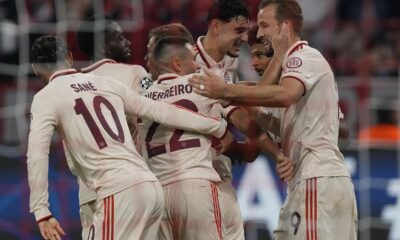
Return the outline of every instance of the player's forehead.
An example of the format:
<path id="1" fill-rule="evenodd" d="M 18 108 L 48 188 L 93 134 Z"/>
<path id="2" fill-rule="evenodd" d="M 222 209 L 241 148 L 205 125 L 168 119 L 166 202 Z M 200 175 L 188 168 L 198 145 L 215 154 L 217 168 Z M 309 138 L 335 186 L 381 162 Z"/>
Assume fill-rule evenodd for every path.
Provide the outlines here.
<path id="1" fill-rule="evenodd" d="M 274 19 L 275 15 L 275 10 L 276 6 L 274 5 L 270 5 L 265 7 L 261 9 L 260 9 L 257 15 L 257 22 L 259 26 L 262 23 L 268 23 Z"/>
<path id="2" fill-rule="evenodd" d="M 227 22 L 226 21 L 226 25 L 236 30 L 244 30 L 248 31 L 250 27 L 249 19 L 241 15 L 239 16 L 234 17 Z"/>
<path id="3" fill-rule="evenodd" d="M 251 45 L 251 51 L 253 54 L 264 53 L 266 52 L 265 45 L 261 43 L 255 43 Z"/>

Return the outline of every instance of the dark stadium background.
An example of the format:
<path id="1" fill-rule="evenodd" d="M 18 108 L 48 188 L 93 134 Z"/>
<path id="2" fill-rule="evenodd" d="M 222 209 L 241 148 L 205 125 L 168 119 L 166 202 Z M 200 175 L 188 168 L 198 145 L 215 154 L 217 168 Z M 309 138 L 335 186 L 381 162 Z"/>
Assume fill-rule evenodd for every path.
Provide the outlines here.
<path id="1" fill-rule="evenodd" d="M 382 121 L 389 122 L 395 127 L 399 128 L 400 58 L 400 2 L 395 0 L 298 0 L 303 8 L 305 20 L 304 38 L 323 53 L 330 63 L 335 73 L 339 88 L 340 104 L 351 131 L 351 139 L 344 152 L 356 189 L 359 213 L 359 239 L 366 240 L 382 239 L 400 240 L 400 141 L 376 141 L 358 138 L 359 133 Z M 76 59 L 75 67 L 79 68 L 88 64 L 87 59 L 77 49 L 75 41 L 75 31 L 85 17 L 93 13 L 105 13 L 119 21 L 132 43 L 132 63 L 144 65 L 148 32 L 152 27 L 172 22 L 182 22 L 196 37 L 205 33 L 207 29 L 206 16 L 210 0 L 109 0 L 101 1 L 79 0 L 0 0 L 0 232 L 0 240 L 20 239 L 25 240 L 41 239 L 33 215 L 29 213 L 29 192 L 26 169 L 26 143 L 29 124 L 28 114 L 32 95 L 44 86 L 32 73 L 29 63 L 29 47 L 36 37 L 49 33 L 55 33 L 65 37 Z M 237 187 L 246 229 L 246 240 L 269 239 L 274 220 L 285 195 L 285 186 L 276 178 L 272 162 L 262 155 L 251 165 L 235 165 L 233 183 Z M 65 239 L 80 239 L 80 228 L 76 181 L 68 171 L 59 139 L 55 135 L 50 158 L 50 199 L 52 211 L 67 232 Z M 256 78 L 249 64 L 248 46 L 241 49 L 240 76 L 247 79 Z M 258 0 L 247 0 L 254 24 L 256 19 Z M 390 111 L 393 119 L 381 114 L 383 110 Z"/>

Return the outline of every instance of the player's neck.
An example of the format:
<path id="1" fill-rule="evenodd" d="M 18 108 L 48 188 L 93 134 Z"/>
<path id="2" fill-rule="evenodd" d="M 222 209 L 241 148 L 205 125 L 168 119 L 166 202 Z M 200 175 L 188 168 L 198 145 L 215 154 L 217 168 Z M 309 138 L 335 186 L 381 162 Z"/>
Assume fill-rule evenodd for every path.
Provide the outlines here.
<path id="1" fill-rule="evenodd" d="M 222 54 L 219 50 L 217 43 L 217 42 L 213 37 L 208 34 L 203 38 L 202 44 L 205 51 L 214 61 L 219 62 L 224 58 L 225 54 Z"/>
<path id="2" fill-rule="evenodd" d="M 290 37 L 288 41 L 290 47 L 291 46 L 292 46 L 296 44 L 297 42 L 302 40 L 299 36 L 295 35 L 291 36 L 293 37 Z"/>

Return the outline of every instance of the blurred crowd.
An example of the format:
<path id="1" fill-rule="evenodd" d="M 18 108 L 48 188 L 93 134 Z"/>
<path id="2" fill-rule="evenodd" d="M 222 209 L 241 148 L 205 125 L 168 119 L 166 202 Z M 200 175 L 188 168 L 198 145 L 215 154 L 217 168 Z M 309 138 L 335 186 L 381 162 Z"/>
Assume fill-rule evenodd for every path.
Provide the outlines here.
<path id="1" fill-rule="evenodd" d="M 399 70 L 400 48 L 400 2 L 395 0 L 339 0 L 333 1 L 299 0 L 304 9 L 305 23 L 304 38 L 314 46 L 321 50 L 331 63 L 337 75 L 342 76 L 353 76 L 361 74 L 360 72 L 365 71 L 374 76 L 397 77 Z M 148 29 L 158 25 L 173 22 L 181 22 L 189 28 L 195 37 L 199 36 L 206 31 L 206 14 L 211 0 L 130 0 L 104 0 L 104 6 L 94 5 L 92 0 L 67 0 L 63 1 L 47 0 L 25 0 L 25 6 L 21 6 L 23 1 L 0 0 L 1 37 L 0 42 L 0 58 L 3 63 L 18 63 L 18 30 L 21 24 L 51 23 L 64 22 L 71 24 L 81 21 L 94 13 L 103 11 L 110 16 L 121 21 L 137 21 L 137 16 L 141 16 L 143 20 L 142 27 L 133 31 L 125 30 L 132 35 L 134 49 L 142 49 L 146 44 Z M 252 20 L 255 22 L 259 0 L 246 0 L 252 14 Z M 138 51 L 132 60 L 138 63 L 143 63 L 142 58 L 145 53 Z M 67 35 L 71 49 L 75 51 L 73 39 L 73 30 Z M 30 33 L 31 41 L 39 34 Z"/>
<path id="2" fill-rule="evenodd" d="M 212 0 L 104 0 L 104 5 L 93 5 L 99 1 L 88 0 L 25 0 L 20 1 L 8 0 L 0 0 L 0 64 L 11 64 L 18 65 L 29 62 L 29 58 L 23 57 L 21 44 L 32 43 L 38 36 L 48 33 L 56 33 L 65 26 L 64 36 L 78 63 L 87 60 L 78 50 L 75 41 L 75 32 L 81 21 L 94 13 L 99 14 L 103 12 L 109 16 L 121 22 L 127 36 L 132 42 L 132 63 L 144 65 L 144 57 L 146 53 L 147 35 L 151 28 L 164 24 L 174 22 L 181 22 L 191 30 L 195 38 L 205 33 L 207 28 L 207 10 Z M 361 100 L 369 91 L 370 79 L 378 77 L 379 81 L 399 81 L 400 61 L 400 0 L 332 0 L 328 1 L 314 0 L 299 0 L 304 12 L 304 39 L 321 51 L 331 64 L 336 76 L 351 77 L 362 84 L 357 90 Z M 17 77 L 3 67 L 0 71 L 0 83 L 13 83 Z M 254 25 L 260 0 L 244 0 L 249 7 Z M 346 115 L 346 105 L 344 109 Z"/>

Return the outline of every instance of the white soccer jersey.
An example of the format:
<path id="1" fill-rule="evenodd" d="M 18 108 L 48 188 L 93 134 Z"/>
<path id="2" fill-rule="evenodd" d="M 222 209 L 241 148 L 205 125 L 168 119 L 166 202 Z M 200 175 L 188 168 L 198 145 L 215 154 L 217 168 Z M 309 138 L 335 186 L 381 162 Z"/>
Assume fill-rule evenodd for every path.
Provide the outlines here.
<path id="1" fill-rule="evenodd" d="M 220 178 L 212 166 L 211 147 L 211 140 L 209 136 L 173 128 L 166 127 L 152 121 L 144 120 L 140 125 L 142 134 L 142 138 L 145 138 L 145 147 L 143 151 L 147 154 L 149 166 L 162 185 L 186 179 L 204 179 L 216 182 L 220 182 Z M 164 102 L 176 104 L 191 110 L 208 116 L 213 106 L 222 102 L 222 100 L 212 99 L 194 93 L 192 88 L 187 81 L 193 75 L 180 76 L 172 73 L 160 75 L 157 81 L 146 91 L 145 96 L 151 99 Z M 193 126 L 198 122 L 192 122 Z"/>
<path id="2" fill-rule="evenodd" d="M 194 47 L 195 47 L 196 54 L 195 59 L 202 69 L 206 68 L 212 71 L 219 76 L 223 78 L 226 82 L 231 83 L 236 83 L 238 80 L 237 70 L 238 66 L 238 58 L 234 58 L 226 55 L 224 57 L 220 62 L 216 62 L 204 49 L 202 42 L 205 36 L 202 36 L 197 39 L 197 41 Z"/>
<path id="3" fill-rule="evenodd" d="M 298 101 L 287 108 L 280 109 L 281 129 L 281 136 L 283 152 L 295 162 L 295 178 L 290 182 L 291 186 L 300 180 L 316 177 L 325 176 L 350 176 L 344 164 L 343 157 L 337 146 L 338 136 L 339 117 L 338 100 L 338 92 L 333 73 L 328 63 L 320 53 L 315 49 L 309 47 L 307 41 L 299 41 L 289 50 L 283 62 L 283 71 L 281 76 L 281 80 L 288 77 L 296 79 L 302 83 L 304 87 L 304 95 Z"/>
<path id="4" fill-rule="evenodd" d="M 81 73 L 87 73 L 92 74 L 98 76 L 111 77 L 127 85 L 129 89 L 131 89 L 139 93 L 142 89 L 141 85 L 141 81 L 148 79 L 148 75 L 145 69 L 139 65 L 130 65 L 117 62 L 111 59 L 102 59 L 87 67 L 81 69 Z M 93 192 L 80 181 L 78 179 L 79 189 L 79 204 L 81 205 L 87 203 L 96 199 L 96 194 Z M 137 123 L 137 119 L 131 116 L 127 116 L 128 125 L 136 148 L 140 154 L 141 145 L 139 138 L 138 140 Z"/>
<path id="5" fill-rule="evenodd" d="M 126 120 L 124 112 L 151 120 L 170 127 L 179 127 L 185 130 L 202 132 L 222 138 L 226 131 L 226 123 L 194 113 L 172 105 L 147 99 L 126 88 L 126 86 L 115 80 L 88 74 L 77 73 L 76 69 L 66 69 L 55 73 L 49 78 L 49 84 L 35 95 L 31 108 L 31 127 L 29 136 L 27 158 L 29 186 L 31 190 L 30 201 L 30 209 L 35 215 L 37 221 L 50 215 L 48 199 L 48 156 L 52 133 L 55 127 L 63 139 L 71 159 L 68 163 L 73 172 L 92 190 L 96 191 L 98 198 L 102 199 L 135 184 L 147 181 L 156 181 L 155 177 L 134 147 Z M 198 123 L 194 126 L 192 122 Z"/>
<path id="6" fill-rule="evenodd" d="M 236 83 L 238 80 L 237 70 L 238 66 L 238 59 L 225 55 L 223 59 L 219 62 L 217 62 L 205 51 L 202 42 L 205 36 L 202 36 L 197 39 L 195 46 L 196 54 L 195 58 L 196 62 L 201 68 L 200 70 L 205 69 L 209 69 L 222 78 L 228 83 Z M 232 179 L 232 166 L 231 159 L 224 155 L 219 155 L 213 163 L 214 167 L 223 179 Z M 226 116 L 231 114 L 237 107 L 230 106 L 226 108 L 222 108 L 218 107 L 213 110 L 212 116 Z"/>

